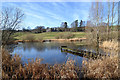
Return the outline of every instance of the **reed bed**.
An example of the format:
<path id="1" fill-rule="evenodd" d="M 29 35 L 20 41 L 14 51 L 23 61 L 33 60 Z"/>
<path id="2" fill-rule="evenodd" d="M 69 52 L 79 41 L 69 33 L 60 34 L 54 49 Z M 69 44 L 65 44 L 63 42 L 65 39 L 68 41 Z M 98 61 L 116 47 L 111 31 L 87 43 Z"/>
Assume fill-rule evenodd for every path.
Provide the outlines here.
<path id="1" fill-rule="evenodd" d="M 52 65 L 45 64 L 41 64 L 42 59 L 36 59 L 35 61 L 33 60 L 29 62 L 27 63 L 29 64 L 22 65 L 21 59 L 19 55 L 12 56 L 9 54 L 10 53 L 4 50 L 2 50 L 2 76 L 3 79 L 58 79 L 71 78 L 69 79 L 79 78 L 78 74 L 79 75 L 78 71 L 79 72 L 80 71 L 78 66 L 77 68 L 74 64 L 76 62 L 73 60 L 67 60 L 67 62 L 63 64 L 56 64 L 52 66 Z"/>
<path id="2" fill-rule="evenodd" d="M 118 65 L 119 67 L 118 62 L 118 56 L 116 55 L 117 56 L 103 57 L 101 58 L 103 59 L 99 59 L 93 60 L 91 59 L 85 63 L 85 60 L 84 63 L 84 69 L 83 67 L 84 73 L 85 71 L 84 77 L 91 78 L 119 78 L 118 70 L 119 72 Z"/>
<path id="3" fill-rule="evenodd" d="M 119 49 L 118 42 L 118 41 L 113 40 L 111 41 L 105 41 L 101 44 L 101 48 L 102 47 L 106 49 L 115 50 L 117 51 Z"/>
<path id="4" fill-rule="evenodd" d="M 92 60 L 94 59 L 89 59 L 88 61 L 84 60 L 83 61 L 83 65 L 84 77 L 89 78 L 106 78 L 104 79 L 108 78 L 106 79 L 110 78 L 109 79 L 113 78 L 115 79 L 119 79 L 119 77 L 120 77 L 118 73 L 120 72 L 119 67 L 118 69 L 119 65 L 119 62 L 120 58 L 119 60 L 118 48 L 119 50 L 118 46 L 118 42 L 112 41 L 105 41 L 104 43 L 103 41 L 102 47 L 103 47 L 111 51 L 112 50 L 116 53 L 112 53 L 108 55 L 110 56 L 104 56 L 98 59 Z"/>
<path id="5" fill-rule="evenodd" d="M 83 62 L 82 69 L 80 66 L 76 66 L 75 64 L 75 60 L 68 59 L 66 63 L 60 64 L 51 65 L 47 64 L 41 64 L 42 59 L 38 59 L 30 61 L 26 64 L 23 65 L 21 61 L 21 57 L 18 55 L 17 54 L 13 56 L 9 54 L 9 52 L 3 49 L 2 50 L 2 78 L 5 79 L 67 79 L 86 78 L 116 78 L 118 79 L 120 77 L 118 73 L 119 73 L 118 65 L 119 61 L 119 58 L 117 53 L 114 55 L 104 56 L 100 58 L 96 59 L 89 59 L 83 60 Z M 114 45 L 112 44 L 113 46 L 117 44 L 114 43 Z M 115 48 L 114 50 L 116 50 Z"/>

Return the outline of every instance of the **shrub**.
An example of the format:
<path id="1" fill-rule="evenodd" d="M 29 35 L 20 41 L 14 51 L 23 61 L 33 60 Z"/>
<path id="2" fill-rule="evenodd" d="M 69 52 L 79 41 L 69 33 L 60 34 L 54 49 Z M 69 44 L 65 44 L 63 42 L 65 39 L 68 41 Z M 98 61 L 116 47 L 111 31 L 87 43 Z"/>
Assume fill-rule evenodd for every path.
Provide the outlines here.
<path id="1" fill-rule="evenodd" d="M 37 40 L 42 41 L 43 39 L 43 37 L 39 36 L 41 37 L 37 37 Z"/>
<path id="2" fill-rule="evenodd" d="M 54 37 L 57 39 L 62 39 L 63 35 L 64 34 L 60 34 Z"/>
<path id="3" fill-rule="evenodd" d="M 109 32 L 107 32 L 107 27 L 105 26 L 100 26 L 96 27 L 86 27 L 86 31 L 87 33 L 86 37 L 88 42 L 87 41 L 88 44 L 97 45 L 97 37 L 99 38 L 99 42 L 102 43 L 103 41 L 110 40 L 114 40 L 112 39 L 117 40 L 118 38 L 118 31 L 115 31 L 109 30 Z M 98 36 L 97 35 L 98 32 Z"/>
<path id="4" fill-rule="evenodd" d="M 57 39 L 69 39 L 74 37 L 75 35 L 71 33 L 68 33 L 64 34 L 60 34 L 55 37 Z"/>
<path id="5" fill-rule="evenodd" d="M 35 40 L 34 35 L 30 34 L 26 34 L 26 35 L 22 37 L 22 40 L 28 40 L 32 41 Z"/>

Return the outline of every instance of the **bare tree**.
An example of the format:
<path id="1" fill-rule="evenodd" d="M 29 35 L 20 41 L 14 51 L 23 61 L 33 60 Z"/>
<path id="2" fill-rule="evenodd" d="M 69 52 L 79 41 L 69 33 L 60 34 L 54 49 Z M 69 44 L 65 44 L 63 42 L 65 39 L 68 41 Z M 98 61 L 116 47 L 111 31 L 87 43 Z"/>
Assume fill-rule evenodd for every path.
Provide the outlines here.
<path id="1" fill-rule="evenodd" d="M 14 30 L 18 29 L 20 25 L 20 23 L 21 23 L 24 16 L 23 12 L 19 9 L 17 8 L 10 8 L 6 7 L 8 8 L 4 7 L 2 10 L 1 15 L 2 13 L 2 19 L 0 24 L 2 31 L 2 44 L 7 44 L 10 40 L 11 37 L 14 32 Z"/>
<path id="2" fill-rule="evenodd" d="M 118 11 L 117 8 L 118 8 L 117 6 L 118 2 L 116 2 L 112 1 L 114 2 L 109 2 L 105 3 L 97 2 L 92 3 L 90 10 L 89 17 L 89 21 L 88 21 L 86 30 L 88 34 L 87 36 L 89 39 L 88 38 L 89 42 L 91 42 L 95 44 L 97 43 L 97 45 L 103 41 L 112 39 L 110 40 L 114 39 L 117 39 L 115 33 L 114 35 L 114 31 L 109 31 L 111 30 L 110 27 L 111 27 L 110 24 L 113 26 L 117 21 L 119 18 L 116 17 L 118 16 L 116 12 Z M 107 23 L 104 22 L 108 21 L 107 22 Z"/>
<path id="3" fill-rule="evenodd" d="M 108 16 L 107 21 L 107 34 L 108 36 L 107 41 L 109 38 L 109 31 L 110 19 L 110 9 L 111 5 L 110 7 L 110 2 L 108 2 L 108 11 L 107 18 Z M 108 0 L 108 1 L 109 1 L 110 0 Z"/>
<path id="4" fill-rule="evenodd" d="M 88 43 L 90 43 L 96 46 L 96 50 L 98 54 L 99 52 L 99 48 L 100 40 L 100 36 L 103 30 L 100 29 L 102 29 L 102 25 L 104 18 L 104 13 L 103 15 L 104 11 L 104 7 L 102 3 L 100 2 L 93 2 L 90 9 L 89 18 L 89 22 L 87 24 L 87 31 L 86 29 L 87 33 Z"/>
<path id="5" fill-rule="evenodd" d="M 112 16 L 112 22 L 111 23 L 113 27 L 113 23 L 114 24 L 118 22 L 118 19 L 116 19 L 116 16 L 119 16 L 115 14 L 117 14 L 118 10 L 118 3 L 120 2 L 114 2 L 114 0 L 113 0 L 112 5 L 112 14 L 111 12 Z"/>
<path id="6" fill-rule="evenodd" d="M 120 29 L 120 2 L 118 2 L 118 29 L 119 31 Z M 119 37 L 120 33 L 118 30 L 118 40 L 119 42 L 120 40 L 120 35 Z"/>

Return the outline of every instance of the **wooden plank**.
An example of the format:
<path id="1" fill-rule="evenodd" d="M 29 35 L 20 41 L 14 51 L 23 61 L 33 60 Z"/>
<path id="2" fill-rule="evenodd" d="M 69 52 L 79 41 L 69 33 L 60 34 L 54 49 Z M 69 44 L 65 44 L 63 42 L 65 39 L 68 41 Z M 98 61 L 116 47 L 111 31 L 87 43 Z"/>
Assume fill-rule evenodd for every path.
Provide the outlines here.
<path id="1" fill-rule="evenodd" d="M 69 53 L 83 57 L 90 58 L 97 58 L 97 56 L 103 56 L 103 55 L 95 53 L 96 52 L 92 52 L 83 50 L 78 50 L 72 49 L 65 47 L 61 47 L 61 52 L 65 52 Z M 105 54 L 104 56 L 106 56 Z"/>

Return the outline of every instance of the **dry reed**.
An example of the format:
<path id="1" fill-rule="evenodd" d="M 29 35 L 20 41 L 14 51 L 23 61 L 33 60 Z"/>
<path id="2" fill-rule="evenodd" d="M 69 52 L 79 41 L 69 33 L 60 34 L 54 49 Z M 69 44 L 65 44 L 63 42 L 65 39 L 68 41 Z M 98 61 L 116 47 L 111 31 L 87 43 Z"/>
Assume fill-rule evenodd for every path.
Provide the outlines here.
<path id="1" fill-rule="evenodd" d="M 83 71 L 85 72 L 84 77 L 89 78 L 111 78 L 118 79 L 120 77 L 118 73 L 119 73 L 119 69 L 118 68 L 119 64 L 119 60 L 118 53 L 113 54 L 115 55 L 111 54 L 108 56 L 104 56 L 98 59 L 92 60 L 94 59 L 87 60 L 89 61 L 83 60 Z M 109 50 L 110 49 L 114 51 L 114 50 L 118 50 L 119 49 L 118 46 L 118 42 L 112 41 L 113 42 L 109 41 L 105 41 L 101 46 L 108 49 Z"/>

